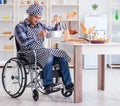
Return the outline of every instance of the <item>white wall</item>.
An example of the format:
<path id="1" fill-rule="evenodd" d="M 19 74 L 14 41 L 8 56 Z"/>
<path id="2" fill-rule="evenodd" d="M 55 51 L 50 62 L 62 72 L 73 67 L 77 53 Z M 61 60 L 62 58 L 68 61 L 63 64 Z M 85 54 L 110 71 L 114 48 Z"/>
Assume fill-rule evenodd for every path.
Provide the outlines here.
<path id="1" fill-rule="evenodd" d="M 110 7 L 111 3 L 110 5 L 110 0 L 80 0 L 80 19 L 83 23 L 84 19 L 84 16 L 87 15 L 93 15 L 93 11 L 91 5 L 95 3 L 99 5 L 97 11 L 97 15 L 107 15 L 108 19 L 108 33 L 109 35 L 109 31 L 110 27 L 109 29 L 110 23 Z"/>
<path id="2" fill-rule="evenodd" d="M 110 13 L 109 9 L 110 5 L 110 0 L 80 0 L 80 19 L 83 19 L 83 16 L 87 14 L 92 15 L 93 13 L 92 7 L 91 6 L 94 2 L 93 1 L 94 1 L 96 2 L 95 3 L 99 5 L 97 9 L 97 14 L 99 15 L 108 14 L 108 10 Z"/>

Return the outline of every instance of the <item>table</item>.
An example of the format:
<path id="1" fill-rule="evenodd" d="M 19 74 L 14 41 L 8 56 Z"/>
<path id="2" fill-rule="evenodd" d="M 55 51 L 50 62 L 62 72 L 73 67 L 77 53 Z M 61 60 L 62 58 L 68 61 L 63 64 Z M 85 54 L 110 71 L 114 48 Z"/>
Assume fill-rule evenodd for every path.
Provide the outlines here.
<path id="1" fill-rule="evenodd" d="M 103 90 L 105 89 L 104 84 L 105 86 L 105 71 L 104 73 L 105 67 L 105 55 L 119 55 L 120 53 L 120 43 L 114 43 L 98 44 L 89 44 L 91 43 L 87 44 L 73 43 L 67 42 L 61 42 L 57 43 L 58 48 L 65 50 L 65 48 L 60 48 L 63 47 L 66 45 L 72 47 L 73 45 L 74 63 L 74 85 L 75 83 L 74 88 L 74 102 L 77 103 L 82 102 L 82 55 L 89 54 L 93 54 L 91 55 L 95 54 L 98 55 L 98 87 L 97 85 L 98 90 Z"/>

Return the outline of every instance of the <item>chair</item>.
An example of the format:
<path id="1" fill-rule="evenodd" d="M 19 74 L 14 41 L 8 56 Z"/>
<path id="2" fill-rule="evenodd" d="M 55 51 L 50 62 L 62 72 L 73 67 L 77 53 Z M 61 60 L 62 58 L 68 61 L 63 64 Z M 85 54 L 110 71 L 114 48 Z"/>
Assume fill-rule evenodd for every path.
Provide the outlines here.
<path id="1" fill-rule="evenodd" d="M 43 94 L 47 95 L 47 94 L 44 89 L 43 82 L 42 68 L 40 64 L 38 63 L 37 62 L 36 57 L 36 53 L 33 49 L 33 51 L 19 51 L 19 46 L 17 41 L 15 39 L 17 51 L 17 56 L 15 57 L 10 58 L 5 64 L 2 71 L 2 81 L 3 87 L 7 94 L 14 98 L 16 98 L 22 95 L 26 88 L 26 87 L 30 87 L 32 91 L 32 96 L 35 101 L 37 101 L 39 97 L 39 92 L 41 92 Z M 59 91 L 61 90 L 62 95 L 66 97 L 68 97 L 72 95 L 73 90 L 67 91 L 66 90 L 62 83 L 62 82 L 59 81 L 59 78 L 61 78 L 60 70 L 58 64 L 57 64 L 53 66 L 53 82 L 56 83 L 55 90 L 56 88 L 58 92 Z M 27 56 L 26 53 L 30 53 L 30 56 Z M 12 36 L 11 35 L 10 40 L 14 37 Z M 30 78 L 29 76 L 30 74 Z"/>

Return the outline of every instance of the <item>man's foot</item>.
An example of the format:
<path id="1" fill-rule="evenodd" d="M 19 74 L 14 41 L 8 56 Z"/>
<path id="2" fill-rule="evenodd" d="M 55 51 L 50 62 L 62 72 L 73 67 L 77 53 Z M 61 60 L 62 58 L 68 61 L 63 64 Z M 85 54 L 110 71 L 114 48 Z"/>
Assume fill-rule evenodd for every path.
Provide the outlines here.
<path id="1" fill-rule="evenodd" d="M 65 87 L 66 90 L 73 90 L 74 89 L 74 85 L 75 84 L 71 83 L 66 86 Z"/>
<path id="2" fill-rule="evenodd" d="M 56 92 L 62 89 L 56 87 L 56 88 L 54 87 L 58 85 L 56 84 L 49 84 L 51 85 L 46 85 L 44 89 L 45 90 L 45 94 L 48 94 Z"/>

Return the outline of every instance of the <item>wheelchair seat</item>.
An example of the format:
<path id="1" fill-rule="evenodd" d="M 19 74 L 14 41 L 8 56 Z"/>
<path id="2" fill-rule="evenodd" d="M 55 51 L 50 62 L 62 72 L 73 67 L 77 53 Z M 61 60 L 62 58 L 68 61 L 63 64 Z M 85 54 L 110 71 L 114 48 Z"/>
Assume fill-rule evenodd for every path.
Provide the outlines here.
<path id="1" fill-rule="evenodd" d="M 17 41 L 15 39 L 17 51 L 17 56 L 15 57 L 10 58 L 5 64 L 2 71 L 2 81 L 3 87 L 7 94 L 14 98 L 16 98 L 22 95 L 26 87 L 31 87 L 33 99 L 36 101 L 38 100 L 39 96 L 39 95 L 38 91 L 42 93 L 42 94 L 46 94 L 45 89 L 44 91 L 43 80 L 43 70 L 42 72 L 43 67 L 36 61 L 36 56 L 35 51 L 20 51 L 19 45 Z M 61 90 L 62 95 L 66 97 L 68 97 L 72 95 L 72 91 L 74 90 L 66 91 L 65 89 L 63 85 L 62 87 L 62 82 L 60 82 L 59 78 L 61 78 L 60 69 L 58 64 L 54 65 L 53 66 L 53 71 L 52 69 L 53 78 L 53 82 L 57 85 L 56 90 L 57 88 L 59 92 Z M 26 55 L 25 52 L 34 52 L 30 56 Z M 30 78 L 27 76 L 30 75 Z"/>
<path id="2" fill-rule="evenodd" d="M 35 59 L 34 55 L 32 55 L 28 56 L 23 53 L 20 53 L 17 55 L 18 59 L 22 60 L 21 61 L 24 65 L 33 64 L 36 62 L 34 61 Z"/>

